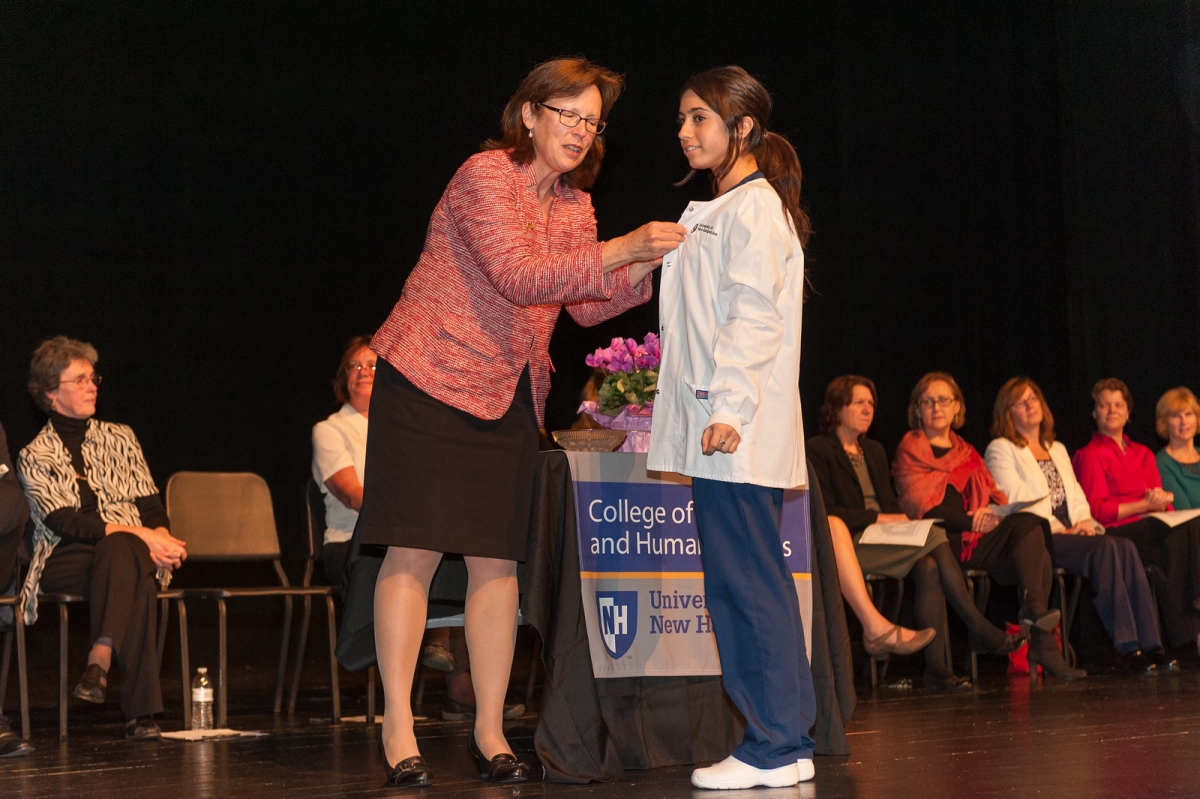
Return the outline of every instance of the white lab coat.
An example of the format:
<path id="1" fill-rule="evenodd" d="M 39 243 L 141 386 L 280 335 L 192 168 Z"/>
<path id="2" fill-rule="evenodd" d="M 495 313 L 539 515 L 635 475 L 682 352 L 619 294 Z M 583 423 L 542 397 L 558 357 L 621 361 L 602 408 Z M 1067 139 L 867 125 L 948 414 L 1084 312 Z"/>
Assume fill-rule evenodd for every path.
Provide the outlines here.
<path id="1" fill-rule="evenodd" d="M 1027 446 L 1018 446 L 1004 437 L 990 441 L 985 454 L 985 462 L 997 485 L 1006 495 L 1009 502 L 1023 502 L 1045 497 L 1042 501 L 1025 510 L 1050 520 L 1052 532 L 1059 533 L 1064 531 L 1065 527 L 1052 512 L 1049 484 L 1036 459 Z M 1070 458 L 1064 445 L 1056 440 L 1047 450 L 1063 482 L 1069 517 L 1073 525 L 1085 520 L 1091 520 L 1102 533 L 1105 528 L 1092 518 L 1089 502 L 1075 475 Z"/>
<path id="2" fill-rule="evenodd" d="M 647 469 L 674 472 L 694 477 L 780 488 L 802 487 L 808 483 L 798 381 L 804 284 L 804 259 L 800 242 L 789 226 L 786 210 L 767 180 L 760 178 L 748 182 L 711 201 L 691 203 L 678 222 L 690 230 L 683 245 L 664 258 L 660 294 L 660 331 L 662 354 Z M 702 455 L 702 432 L 713 423 L 725 423 L 739 431 L 742 440 L 735 454 Z"/>

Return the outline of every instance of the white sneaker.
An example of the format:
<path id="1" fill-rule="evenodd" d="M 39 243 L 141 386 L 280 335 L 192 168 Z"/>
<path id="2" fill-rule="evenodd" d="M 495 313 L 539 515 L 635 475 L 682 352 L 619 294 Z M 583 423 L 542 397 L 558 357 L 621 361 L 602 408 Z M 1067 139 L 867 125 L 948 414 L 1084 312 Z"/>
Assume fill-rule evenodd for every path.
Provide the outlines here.
<path id="1" fill-rule="evenodd" d="M 814 761 L 810 758 L 806 759 L 799 759 L 797 764 L 798 768 L 800 782 L 808 781 L 813 779 L 815 775 Z"/>
<path id="2" fill-rule="evenodd" d="M 759 786 L 772 787 L 785 787 L 797 784 L 801 779 L 801 772 L 797 764 L 790 764 L 772 769 L 760 769 L 739 761 L 731 755 L 722 761 L 710 766 L 694 770 L 691 776 L 691 782 L 696 787 L 710 789 L 741 789 Z M 808 779 L 812 777 L 812 764 L 810 759 Z"/>

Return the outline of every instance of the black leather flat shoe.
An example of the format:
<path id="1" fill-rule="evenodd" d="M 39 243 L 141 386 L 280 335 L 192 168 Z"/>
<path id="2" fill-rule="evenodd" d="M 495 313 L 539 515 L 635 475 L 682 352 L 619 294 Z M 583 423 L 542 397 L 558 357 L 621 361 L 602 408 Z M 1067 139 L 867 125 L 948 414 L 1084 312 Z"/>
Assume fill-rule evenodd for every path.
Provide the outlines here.
<path id="1" fill-rule="evenodd" d="M 518 760 L 514 755 L 507 753 L 501 753 L 488 760 L 479 747 L 472 731 L 468 745 L 468 752 L 478 767 L 481 779 L 488 782 L 501 783 L 521 783 L 530 780 L 530 767 Z"/>
<path id="2" fill-rule="evenodd" d="M 104 704 L 106 696 L 106 671 L 94 664 L 89 664 L 82 678 L 73 691 L 73 696 L 88 702 L 99 704 Z"/>
<path id="3" fill-rule="evenodd" d="M 1139 649 L 1128 653 L 1122 653 L 1118 652 L 1114 654 L 1114 665 L 1117 670 L 1132 676 L 1154 677 L 1158 674 L 1156 666 L 1148 656 Z"/>
<path id="4" fill-rule="evenodd" d="M 393 787 L 425 787 L 431 785 L 433 781 L 432 771 L 420 755 L 404 759 L 394 767 L 389 767 L 386 781 L 386 785 Z"/>
<path id="5" fill-rule="evenodd" d="M 1159 648 L 1145 653 L 1149 659 L 1155 666 L 1158 676 L 1178 676 L 1180 673 L 1180 668 L 1177 660 L 1169 657 L 1163 649 Z"/>
<path id="6" fill-rule="evenodd" d="M 126 721 L 125 732 L 125 739 L 138 741 L 157 740 L 161 738 L 161 730 L 151 715 Z"/>
<path id="7" fill-rule="evenodd" d="M 382 738 L 378 740 L 379 751 L 387 771 L 386 785 L 394 787 L 425 787 L 433 784 L 433 774 L 427 763 L 419 755 L 406 758 L 393 767 L 388 761 Z"/>
<path id="8" fill-rule="evenodd" d="M 34 751 L 34 747 L 22 739 L 11 729 L 7 716 L 0 715 L 0 758 L 13 758 L 27 755 Z"/>

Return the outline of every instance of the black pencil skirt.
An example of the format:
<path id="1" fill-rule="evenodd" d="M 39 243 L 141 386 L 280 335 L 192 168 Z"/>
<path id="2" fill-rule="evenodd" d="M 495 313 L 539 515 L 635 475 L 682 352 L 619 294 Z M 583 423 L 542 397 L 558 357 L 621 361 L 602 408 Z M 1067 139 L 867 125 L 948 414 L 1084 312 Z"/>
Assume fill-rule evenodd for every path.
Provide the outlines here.
<path id="1" fill-rule="evenodd" d="M 525 561 L 539 438 L 528 365 L 521 374 L 509 409 L 499 420 L 483 420 L 427 395 L 380 357 L 369 410 L 370 424 L 365 463 L 363 503 L 355 531 L 362 544 L 404 547 L 518 561 Z"/>

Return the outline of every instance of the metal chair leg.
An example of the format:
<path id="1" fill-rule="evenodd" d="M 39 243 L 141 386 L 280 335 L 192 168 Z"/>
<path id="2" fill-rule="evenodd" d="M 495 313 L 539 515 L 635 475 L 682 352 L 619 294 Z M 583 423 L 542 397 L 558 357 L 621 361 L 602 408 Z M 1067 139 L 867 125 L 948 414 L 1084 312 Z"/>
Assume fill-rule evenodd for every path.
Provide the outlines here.
<path id="1" fill-rule="evenodd" d="M 870 655 L 866 654 L 865 670 L 869 679 L 871 688 L 874 689 L 878 687 L 878 679 L 877 664 L 874 658 Z M 877 608 L 882 606 L 883 600 L 883 596 L 886 592 L 886 587 L 881 588 L 880 595 L 877 599 L 872 582 L 865 582 L 865 586 L 869 599 Z"/>
<path id="2" fill-rule="evenodd" d="M 311 616 L 311 597 L 306 595 L 303 599 L 304 610 L 302 616 L 302 622 L 298 638 L 292 679 L 288 703 L 288 715 L 294 715 L 306 648 Z"/>
<path id="3" fill-rule="evenodd" d="M 16 608 L 14 627 L 17 645 L 18 669 L 19 702 L 22 721 L 22 738 L 28 740 L 30 736 L 30 723 L 26 644 L 24 619 L 20 608 Z"/>
<path id="4" fill-rule="evenodd" d="M 337 658 L 335 652 L 337 639 L 335 609 L 334 602 L 332 596 L 327 596 L 328 636 L 332 705 L 332 722 L 336 724 L 340 723 L 341 708 L 340 701 L 340 688 Z M 293 703 L 296 695 L 293 693 Z"/>
<path id="5" fill-rule="evenodd" d="M 292 596 L 285 596 L 285 617 L 280 652 L 274 701 L 274 714 L 281 714 L 284 687 L 293 613 L 293 600 Z"/>
<path id="6" fill-rule="evenodd" d="M 6 697 L 10 667 L 13 640 L 15 636 L 15 625 L 14 629 L 6 632 L 4 636 L 4 646 L 2 658 L 2 664 L 0 664 L 0 715 L 3 715 L 3 708 Z"/>
<path id="7" fill-rule="evenodd" d="M 418 657 L 416 687 L 412 705 L 414 712 L 422 708 L 426 677 L 426 670 Z"/>
<path id="8" fill-rule="evenodd" d="M 368 724 L 374 724 L 376 716 L 376 665 L 371 665 L 368 670 L 367 703 L 367 709 L 366 720 Z"/>
<path id="9" fill-rule="evenodd" d="M 218 685 L 217 696 L 218 701 L 217 714 L 217 727 L 223 729 L 227 727 L 227 612 L 225 599 L 218 599 L 219 643 Z"/>
<path id="10" fill-rule="evenodd" d="M 181 660 L 182 705 L 184 729 L 190 729 L 192 709 L 191 705 L 190 674 L 190 658 L 186 609 L 182 599 L 177 599 L 176 603 L 179 625 Z"/>
<path id="11" fill-rule="evenodd" d="M 59 609 L 60 631 L 59 686 L 59 742 L 67 740 L 67 676 L 69 615 L 67 607 L 65 603 L 57 605 Z"/>
<path id="12" fill-rule="evenodd" d="M 165 598 L 160 600 L 159 607 L 159 619 L 157 641 L 157 661 L 160 671 L 164 654 L 166 631 L 168 622 L 169 610 L 169 601 Z"/>
<path id="13" fill-rule="evenodd" d="M 897 580 L 894 599 L 890 604 L 890 608 L 888 612 L 884 614 L 886 618 L 894 623 L 898 620 L 901 606 L 904 594 L 904 584 L 903 580 Z M 878 679 L 886 684 L 888 669 L 890 665 L 890 654 L 882 663 L 882 668 Z"/>

